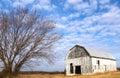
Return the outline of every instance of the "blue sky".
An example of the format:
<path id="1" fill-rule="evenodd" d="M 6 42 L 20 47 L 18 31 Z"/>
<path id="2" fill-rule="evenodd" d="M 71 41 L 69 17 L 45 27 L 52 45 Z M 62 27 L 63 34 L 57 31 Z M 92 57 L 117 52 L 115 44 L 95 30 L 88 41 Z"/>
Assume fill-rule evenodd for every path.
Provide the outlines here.
<path id="1" fill-rule="evenodd" d="M 120 61 L 119 63 L 118 58 L 120 58 L 120 0 L 0 0 L 0 8 L 1 8 L 8 12 L 9 10 L 18 6 L 27 7 L 31 9 L 37 9 L 41 11 L 42 13 L 43 14 L 51 18 L 55 21 L 56 21 L 56 28 L 63 36 L 63 37 L 56 45 L 55 50 L 55 54 L 57 58 L 55 59 L 55 63 L 54 65 L 50 65 L 44 62 L 41 66 L 37 66 L 37 67 L 33 69 L 37 70 L 58 71 L 63 71 L 65 67 L 65 57 L 69 49 L 75 45 L 76 44 L 78 44 L 86 47 L 93 48 L 111 53 L 117 60 L 117 63 L 120 67 Z"/>

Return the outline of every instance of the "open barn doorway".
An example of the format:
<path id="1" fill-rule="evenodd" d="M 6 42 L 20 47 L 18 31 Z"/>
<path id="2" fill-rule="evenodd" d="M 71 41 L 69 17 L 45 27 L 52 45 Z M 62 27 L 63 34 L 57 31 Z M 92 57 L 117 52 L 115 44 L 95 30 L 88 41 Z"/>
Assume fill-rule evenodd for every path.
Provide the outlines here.
<path id="1" fill-rule="evenodd" d="M 75 74 L 81 74 L 81 66 L 75 66 Z"/>

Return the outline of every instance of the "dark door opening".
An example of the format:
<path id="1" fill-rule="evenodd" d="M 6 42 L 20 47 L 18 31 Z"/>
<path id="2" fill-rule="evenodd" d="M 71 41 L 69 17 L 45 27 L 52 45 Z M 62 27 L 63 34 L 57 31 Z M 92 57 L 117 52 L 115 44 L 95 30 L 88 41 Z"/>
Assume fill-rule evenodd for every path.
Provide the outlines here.
<path id="1" fill-rule="evenodd" d="M 70 72 L 72 75 L 73 71 L 73 65 L 74 64 L 70 63 Z"/>
<path id="2" fill-rule="evenodd" d="M 75 66 L 75 73 L 77 74 L 81 74 L 81 66 Z"/>

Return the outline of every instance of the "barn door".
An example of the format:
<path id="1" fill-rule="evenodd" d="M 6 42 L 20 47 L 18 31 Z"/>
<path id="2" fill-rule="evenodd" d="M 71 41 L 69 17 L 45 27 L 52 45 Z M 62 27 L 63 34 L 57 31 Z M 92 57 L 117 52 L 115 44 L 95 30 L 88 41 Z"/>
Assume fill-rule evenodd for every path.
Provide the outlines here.
<path id="1" fill-rule="evenodd" d="M 73 64 L 71 62 L 70 67 L 70 72 L 72 75 L 73 71 Z"/>
<path id="2" fill-rule="evenodd" d="M 81 74 L 81 66 L 75 66 L 75 73 L 77 74 Z"/>

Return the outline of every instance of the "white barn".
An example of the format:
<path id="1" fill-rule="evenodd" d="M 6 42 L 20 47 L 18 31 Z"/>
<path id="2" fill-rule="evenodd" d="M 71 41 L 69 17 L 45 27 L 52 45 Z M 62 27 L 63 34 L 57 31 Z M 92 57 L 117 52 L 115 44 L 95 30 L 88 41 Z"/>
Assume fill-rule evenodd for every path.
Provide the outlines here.
<path id="1" fill-rule="evenodd" d="M 116 61 L 114 57 L 108 53 L 95 50 L 86 48 L 82 46 L 76 45 L 74 47 L 70 49 L 66 57 L 66 75 L 72 75 L 79 74 L 84 75 L 96 73 L 101 72 L 115 71 L 117 70 L 116 67 Z"/>

